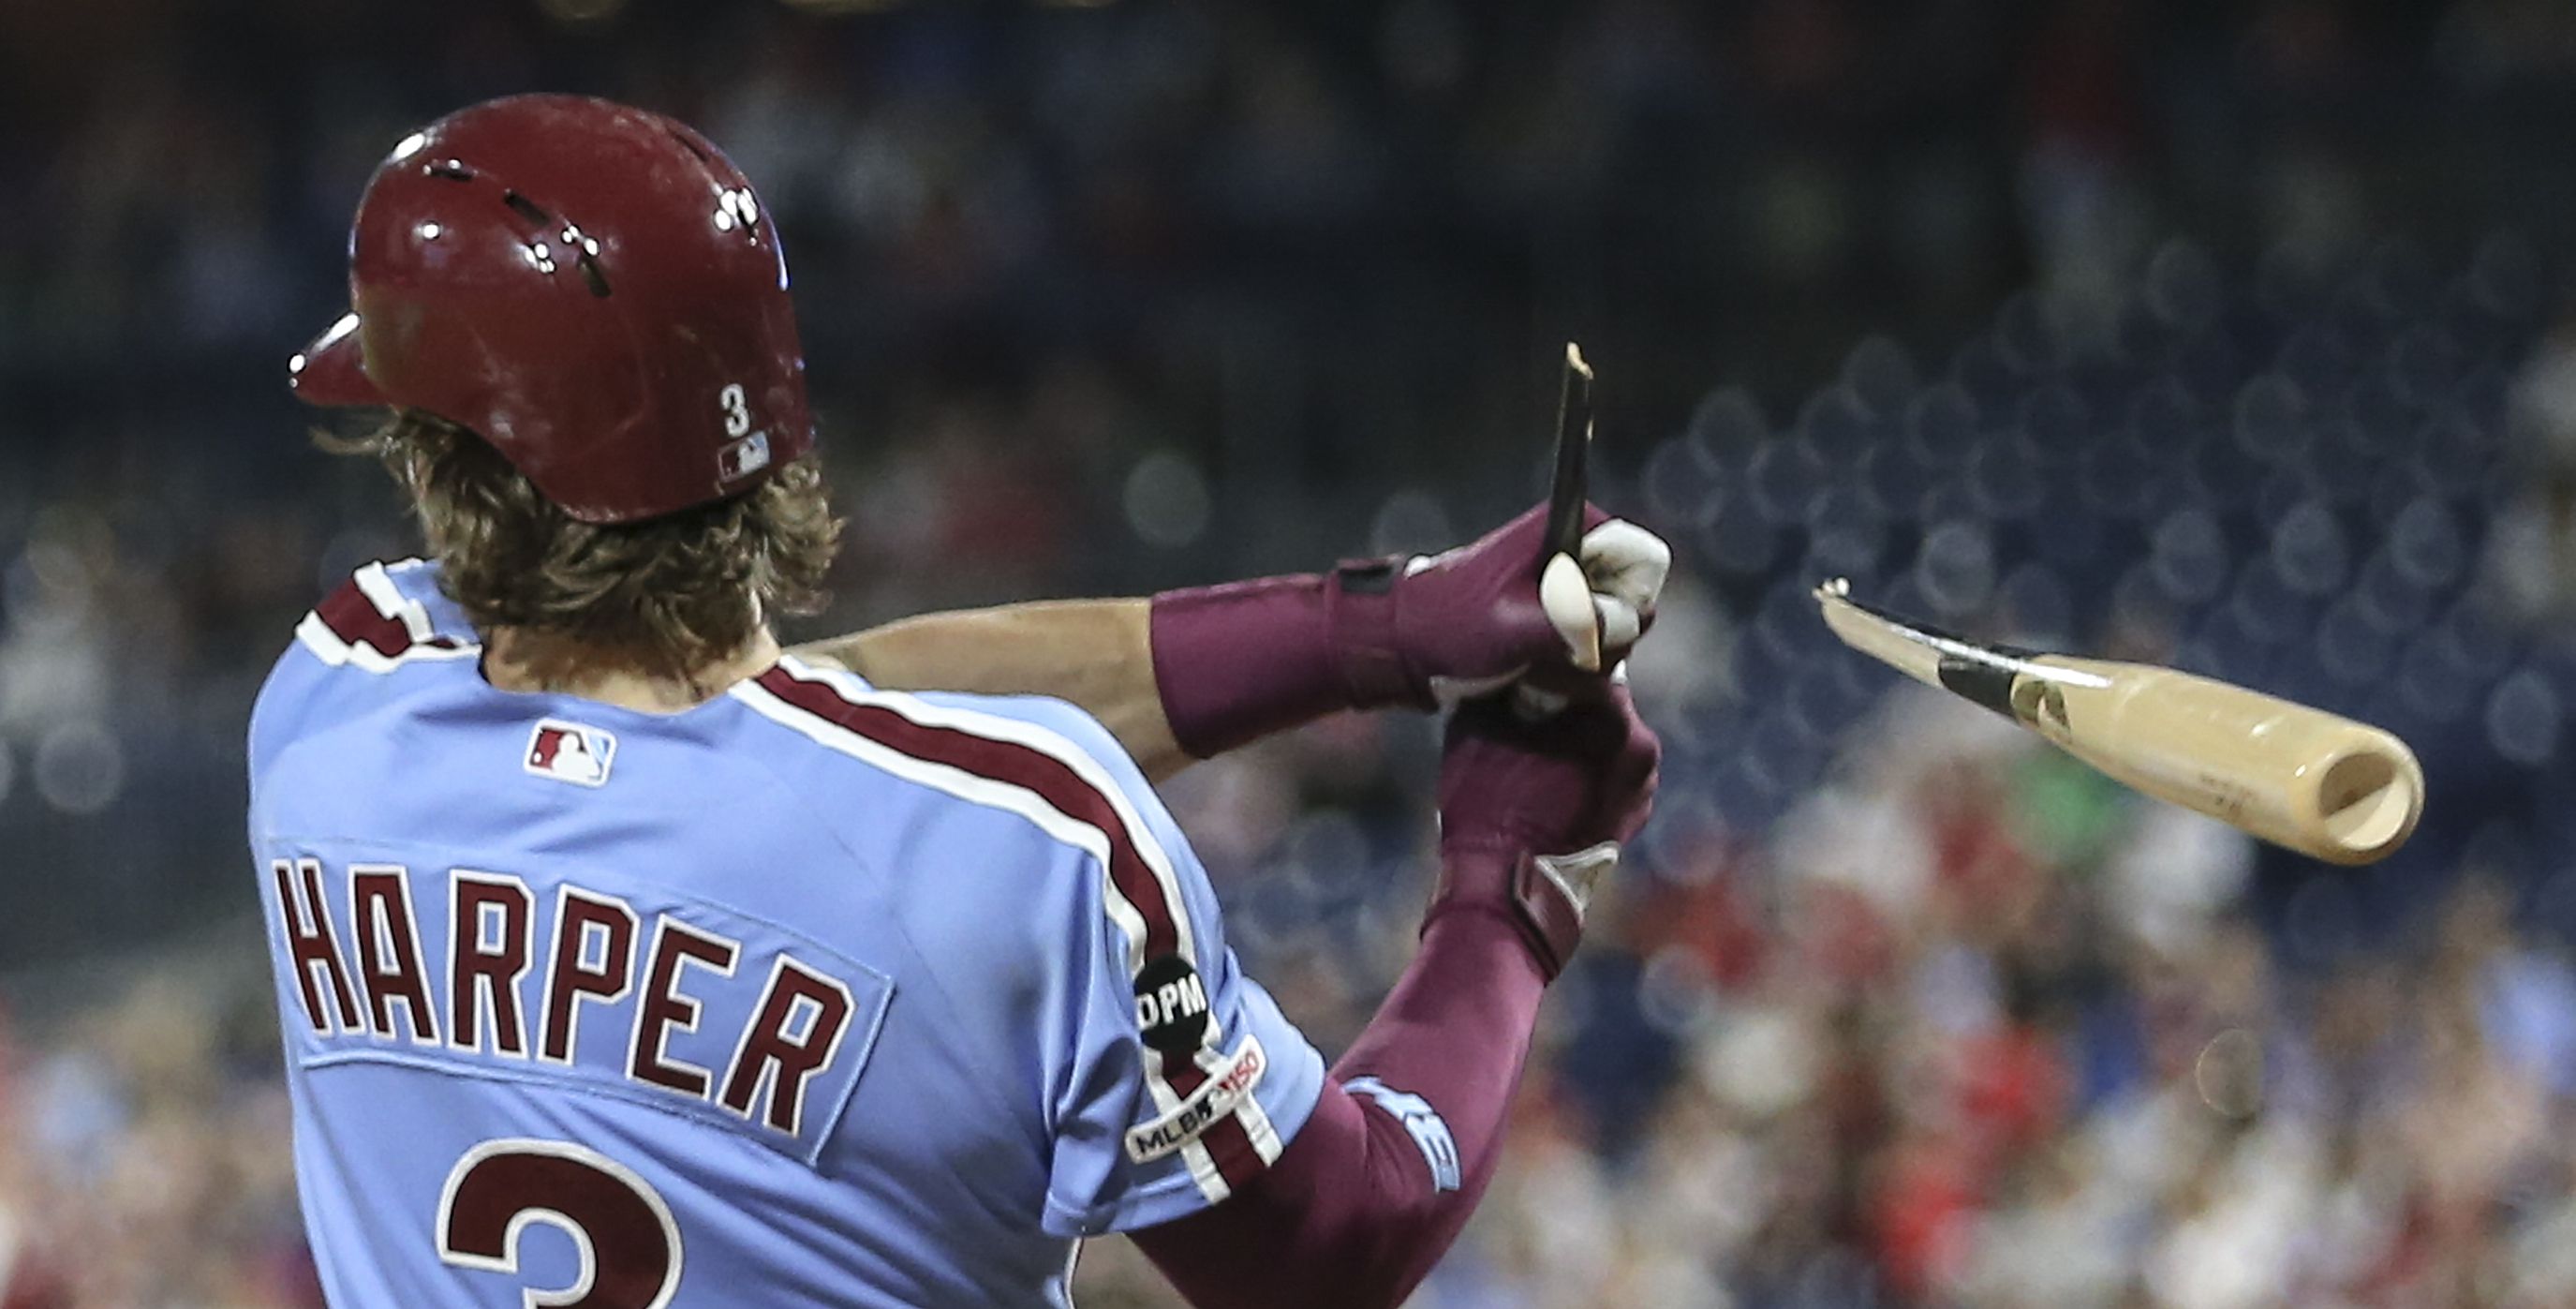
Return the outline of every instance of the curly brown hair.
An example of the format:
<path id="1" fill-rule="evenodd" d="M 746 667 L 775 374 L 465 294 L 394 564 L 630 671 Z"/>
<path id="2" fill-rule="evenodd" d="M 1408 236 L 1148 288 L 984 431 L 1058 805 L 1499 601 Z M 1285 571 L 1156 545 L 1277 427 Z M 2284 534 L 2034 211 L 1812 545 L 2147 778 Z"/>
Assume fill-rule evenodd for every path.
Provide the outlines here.
<path id="1" fill-rule="evenodd" d="M 832 514 L 819 462 L 812 454 L 783 466 L 754 489 L 726 500 L 635 523 L 595 525 L 569 517 L 473 430 L 417 410 L 397 408 L 374 432 L 331 448 L 377 454 L 410 495 L 446 595 L 458 603 L 481 632 L 504 626 L 537 638 L 583 664 L 623 668 L 696 685 L 699 670 L 747 647 L 771 615 L 816 613 L 842 525 Z"/>

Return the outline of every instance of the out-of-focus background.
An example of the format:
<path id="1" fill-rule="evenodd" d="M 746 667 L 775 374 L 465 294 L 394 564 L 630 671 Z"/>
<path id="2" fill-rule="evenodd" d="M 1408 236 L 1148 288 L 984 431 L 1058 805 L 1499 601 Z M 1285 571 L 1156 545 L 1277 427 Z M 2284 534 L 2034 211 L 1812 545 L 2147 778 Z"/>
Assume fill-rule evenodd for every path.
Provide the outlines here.
<path id="1" fill-rule="evenodd" d="M 373 162 L 420 121 L 483 96 L 536 87 L 610 93 L 696 121 L 748 169 L 786 231 L 835 478 L 854 526 L 834 626 L 971 602 L 1147 589 L 1458 541 L 1534 499 L 1560 341 L 1579 336 L 1603 372 L 1602 499 L 1672 538 L 1680 571 L 1635 685 L 1669 745 L 1661 814 L 1550 1012 L 1495 1194 L 1419 1302 L 1429 1306 L 2530 1307 L 2576 1304 L 2576 641 L 2576 337 L 2561 254 L 2576 231 L 2576 8 L 2556 0 L 1884 0 L 791 5 L 772 0 L 90 0 L 0 5 L 0 1307 L 314 1306 L 295 1214 L 265 968 L 240 830 L 245 709 L 298 614 L 354 563 L 410 550 L 394 497 L 373 469 L 312 452 L 282 361 L 340 309 L 344 225 Z M 2119 791 L 1971 711 L 1909 694 L 1825 637 L 1805 588 L 1839 574 L 1884 604 L 1983 635 L 2175 662 L 2375 719 L 2416 742 L 2432 789 L 2423 833 L 2380 868 L 2329 871 Z M 1251 967 L 1328 1049 L 1349 1037 L 1403 957 L 1425 882 L 1429 726 L 1342 720 L 1190 774 L 1171 790 Z M 1086 1305 L 1169 1303 L 1119 1242 L 1085 1256 Z"/>

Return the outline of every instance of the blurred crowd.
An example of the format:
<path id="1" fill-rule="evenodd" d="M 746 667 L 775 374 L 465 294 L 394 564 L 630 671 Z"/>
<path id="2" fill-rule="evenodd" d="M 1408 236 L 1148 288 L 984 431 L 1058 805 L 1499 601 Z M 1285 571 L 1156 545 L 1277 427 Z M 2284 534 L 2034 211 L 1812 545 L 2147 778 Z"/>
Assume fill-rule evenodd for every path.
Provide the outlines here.
<path id="1" fill-rule="evenodd" d="M 1759 842 L 1708 829 L 1662 840 L 1650 870 L 1631 870 L 1551 1003 L 1496 1187 L 1459 1247 L 1416 1300 L 1421 1309 L 1837 1309 L 1921 1304 L 2026 1309 L 2260 1309 L 2267 1306 L 2542 1309 L 2576 1302 L 2576 964 L 2557 940 L 2517 929 L 2515 894 L 2495 873 L 2464 879 L 2410 942 L 2311 973 L 2288 971 L 2239 910 L 2256 858 L 2243 838 L 2206 820 L 2136 799 L 1965 705 L 1914 692 L 1872 711 L 1866 740 Z M 48 1040 L 0 1045 L 0 1302 L 9 1309 L 314 1307 L 321 1303 L 298 1234 L 263 976 L 196 958 L 146 975 Z M 1238 934 L 1296 1022 L 1329 1047 L 1355 1030 L 1410 944 L 1420 861 L 1350 871 L 1347 820 L 1280 804 L 1413 747 L 1360 723 L 1343 723 L 1200 770 L 1175 787 L 1183 820 L 1219 861 L 1248 841 L 1281 853 L 1223 885 L 1232 905 L 1335 880 L 1353 903 L 1331 931 L 1243 914 Z M 1086 1309 L 1177 1309 L 1133 1248 L 1112 1239 L 1087 1246 L 1076 1286 Z"/>
<path id="2" fill-rule="evenodd" d="M 1832 1307 L 1960 1304 L 2000 1309 L 2257 1309 L 2262 1306 L 2551 1307 L 2576 1302 L 2576 1158 L 2568 1132 L 2576 1087 L 2576 971 L 2563 944 L 2518 930 L 2515 892 L 2491 873 L 2463 879 L 2406 945 L 2303 974 L 2286 968 L 2238 910 L 2256 862 L 2244 839 L 2209 821 L 2135 799 L 1974 709 L 1915 691 L 1872 711 L 1865 740 L 1760 843 L 1703 833 L 1651 883 L 1625 883 L 1605 936 L 1556 997 L 1494 1196 L 1418 1303 L 1435 1308 L 1626 1306 Z M 1099 1305 L 1161 1305 L 1143 1269 L 1103 1249 Z M 1347 1010 L 1299 1014 L 1311 1030 L 1341 1030 Z"/>
<path id="3" fill-rule="evenodd" d="M 2576 757 L 2560 733 L 2576 677 L 2576 328 L 2556 279 L 2576 222 L 2576 9 L 2552 0 L 1762 0 L 1758 3 L 892 5 L 469 0 L 427 8 L 284 0 L 0 5 L 0 748 L 0 1309 L 209 1309 L 318 1302 L 296 1230 L 270 1019 L 240 844 L 240 738 L 250 696 L 299 612 L 352 564 L 410 549 L 378 471 L 311 451 L 281 361 L 339 310 L 346 217 L 375 159 L 420 120 L 482 96 L 542 85 L 632 98 L 699 121 L 755 178 L 787 234 L 835 480 L 853 529 L 832 624 L 1032 595 L 1129 591 L 1454 541 L 1530 497 L 1560 339 L 1578 335 L 1605 377 L 1601 498 L 1672 537 L 1682 570 L 1636 683 L 1669 748 L 1664 800 L 1615 909 L 1555 998 L 1499 1191 L 1423 1302 L 1465 1306 L 2536 1306 L 2576 1304 L 2576 973 Z M 1840 574 L 1886 605 L 1986 634 L 2170 661 L 2388 723 L 2423 753 L 2433 805 L 2415 846 L 2376 870 L 2329 874 L 2106 786 L 1969 713 L 1900 696 L 1815 624 L 1807 588 Z M 1354 1032 L 1410 942 L 1427 832 L 1428 728 L 1346 720 L 1192 773 L 1174 791 L 1251 967 L 1328 1050 Z M 1086 1305 L 1165 1304 L 1119 1242 L 1085 1254 Z"/>

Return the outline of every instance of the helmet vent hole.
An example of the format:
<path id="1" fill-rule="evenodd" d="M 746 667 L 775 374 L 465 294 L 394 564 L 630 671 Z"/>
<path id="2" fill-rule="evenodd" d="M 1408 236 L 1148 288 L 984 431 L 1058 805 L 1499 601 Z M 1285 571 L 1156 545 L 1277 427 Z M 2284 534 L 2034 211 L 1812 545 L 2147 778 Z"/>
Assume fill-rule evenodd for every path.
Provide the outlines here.
<path id="1" fill-rule="evenodd" d="M 540 225 L 551 225 L 551 217 L 544 209 L 512 189 L 504 192 L 503 200 L 506 205 L 523 218 L 532 223 Z"/>
<path id="2" fill-rule="evenodd" d="M 455 159 L 430 163 L 424 166 L 424 171 L 427 175 L 448 181 L 472 181 L 475 174 Z"/>
<path id="3" fill-rule="evenodd" d="M 588 287 L 594 297 L 604 299 L 612 295 L 607 281 L 595 258 L 585 252 L 576 260 Z"/>

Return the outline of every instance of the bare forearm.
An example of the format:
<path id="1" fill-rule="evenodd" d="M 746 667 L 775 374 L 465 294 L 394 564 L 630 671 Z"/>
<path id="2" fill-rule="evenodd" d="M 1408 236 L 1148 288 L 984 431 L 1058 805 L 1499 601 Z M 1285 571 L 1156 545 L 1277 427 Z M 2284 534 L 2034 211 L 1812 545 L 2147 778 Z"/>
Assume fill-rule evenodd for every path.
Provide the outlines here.
<path id="1" fill-rule="evenodd" d="M 1079 705 L 1107 726 L 1148 775 L 1161 780 L 1193 762 L 1175 741 L 1164 711 L 1154 671 L 1148 600 L 1106 599 L 1032 603 L 923 615 L 795 648 L 799 656 L 838 664 L 889 690 L 1048 695 Z"/>
<path id="2" fill-rule="evenodd" d="M 1650 615 L 1670 554 L 1661 541 L 1630 525 L 1598 520 L 1585 539 L 1584 567 L 1599 578 L 1590 609 L 1571 618 L 1548 614 L 1537 589 L 1544 505 L 1473 543 L 1428 560 L 1360 560 L 1331 570 L 1165 592 L 1153 598 L 1045 602 L 921 616 L 797 649 L 808 659 L 840 664 L 889 689 L 1049 695 L 1081 705 L 1108 727 L 1152 778 L 1168 777 L 1188 765 L 1338 711 L 1434 707 L 1442 694 L 1472 696 L 1501 686 L 1533 668 L 1564 668 L 1569 649 L 1631 642 Z"/>

